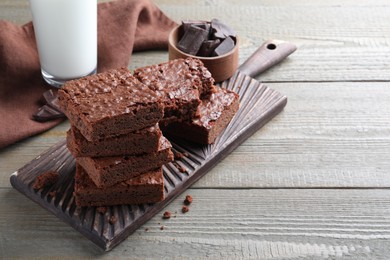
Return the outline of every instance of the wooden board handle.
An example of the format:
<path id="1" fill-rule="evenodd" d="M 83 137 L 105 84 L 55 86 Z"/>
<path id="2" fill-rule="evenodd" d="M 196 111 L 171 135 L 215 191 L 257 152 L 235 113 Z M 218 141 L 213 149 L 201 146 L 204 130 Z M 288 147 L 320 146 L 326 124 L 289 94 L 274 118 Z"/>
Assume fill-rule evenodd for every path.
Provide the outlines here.
<path id="1" fill-rule="evenodd" d="M 296 50 L 298 48 L 293 44 L 285 41 L 275 40 L 268 40 L 253 53 L 253 54 L 237 69 L 248 76 L 255 77 L 266 70 L 282 61 Z"/>

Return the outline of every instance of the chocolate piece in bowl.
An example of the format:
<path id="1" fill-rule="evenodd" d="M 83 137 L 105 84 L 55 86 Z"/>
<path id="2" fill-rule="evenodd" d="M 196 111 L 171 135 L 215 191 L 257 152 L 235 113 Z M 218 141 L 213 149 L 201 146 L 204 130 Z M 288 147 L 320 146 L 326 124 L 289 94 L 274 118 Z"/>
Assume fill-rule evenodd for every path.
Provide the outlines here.
<path id="1" fill-rule="evenodd" d="M 214 50 L 213 52 L 213 56 L 220 56 L 225 54 L 231 51 L 235 47 L 235 43 L 231 37 L 228 37 L 222 41 Z"/>
<path id="2" fill-rule="evenodd" d="M 85 170 L 80 165 L 76 164 L 75 185 L 74 190 L 75 202 L 78 207 L 91 206 L 107 206 L 125 204 L 136 204 L 153 203 L 158 202 L 164 199 L 164 190 L 163 173 L 161 167 L 157 169 L 150 171 L 135 178 L 118 183 L 110 187 L 103 189 L 97 187 L 89 177 Z"/>
<path id="3" fill-rule="evenodd" d="M 180 33 L 184 34 L 191 26 L 196 26 L 208 31 L 210 31 L 210 22 L 199 20 L 184 20 L 183 19 L 181 29 L 182 27 L 182 32 Z"/>
<path id="4" fill-rule="evenodd" d="M 157 152 L 134 156 L 129 156 L 125 155 L 121 156 L 95 158 L 89 157 L 78 157 L 76 162 L 83 167 L 91 179 L 97 187 L 102 188 L 108 187 L 122 181 L 136 177 L 149 171 L 158 168 L 167 163 L 173 161 L 174 156 L 171 150 L 171 143 L 165 138 L 161 136 L 159 148 Z"/>
<path id="5" fill-rule="evenodd" d="M 219 46 L 220 42 L 219 38 L 214 40 L 207 40 L 202 43 L 202 45 L 197 54 L 197 56 L 206 57 L 211 57 L 215 49 Z"/>
<path id="6" fill-rule="evenodd" d="M 211 37 L 214 39 L 224 39 L 230 37 L 234 40 L 235 40 L 236 36 L 236 32 L 230 27 L 225 24 L 219 20 L 217 19 L 212 19 L 211 22 Z"/>
<path id="7" fill-rule="evenodd" d="M 93 142 L 88 141 L 78 130 L 77 128 L 73 127 L 67 132 L 67 146 L 74 157 L 97 157 L 127 155 L 134 155 L 157 152 L 162 134 L 158 124 L 154 126 L 139 130 L 129 133 L 103 139 Z"/>
<path id="8" fill-rule="evenodd" d="M 200 60 L 191 58 L 185 59 L 177 59 L 167 62 L 159 64 L 136 69 L 134 72 L 134 76 L 156 93 L 164 105 L 164 118 L 161 123 L 166 123 L 172 121 L 183 120 L 192 118 L 196 114 L 197 108 L 201 101 L 200 99 L 208 96 L 215 91 L 214 80 L 210 73 Z"/>
<path id="9" fill-rule="evenodd" d="M 185 30 L 185 31 L 184 35 L 183 35 L 178 43 L 177 47 L 182 51 L 188 54 L 192 55 L 196 55 L 202 45 L 202 43 L 208 39 L 209 32 L 208 28 L 204 29 L 198 26 L 192 25 Z"/>
<path id="10" fill-rule="evenodd" d="M 97 140 L 131 132 L 155 125 L 163 117 L 163 106 L 159 101 L 160 99 L 157 94 L 131 75 L 130 71 L 126 68 L 122 68 L 108 71 L 76 80 L 68 81 L 58 92 L 58 98 L 60 107 L 67 117 L 72 125 L 76 127 L 85 138 L 90 141 L 97 141 Z"/>
<path id="11" fill-rule="evenodd" d="M 194 142 L 201 144 L 209 144 L 213 143 L 220 133 L 224 130 L 238 110 L 239 106 L 239 96 L 234 92 L 217 86 L 217 91 L 211 95 L 208 99 L 203 100 L 198 109 L 199 117 L 194 118 L 188 122 L 175 122 L 163 127 L 162 132 Z"/>

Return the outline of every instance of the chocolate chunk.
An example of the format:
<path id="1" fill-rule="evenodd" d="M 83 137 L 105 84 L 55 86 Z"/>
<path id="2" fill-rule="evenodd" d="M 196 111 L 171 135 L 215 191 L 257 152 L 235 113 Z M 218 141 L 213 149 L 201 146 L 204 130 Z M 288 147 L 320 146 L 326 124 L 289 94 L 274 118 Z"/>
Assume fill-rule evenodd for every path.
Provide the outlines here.
<path id="1" fill-rule="evenodd" d="M 54 93 L 54 91 L 50 89 L 50 90 L 44 92 L 43 95 L 44 98 L 47 103 L 51 103 L 53 101 L 57 99 L 57 95 L 55 91 Z"/>
<path id="2" fill-rule="evenodd" d="M 33 115 L 34 120 L 38 121 L 39 122 L 43 122 L 59 118 L 62 118 L 66 116 L 61 112 L 59 110 L 55 109 L 47 104 L 39 108 L 38 109 Z"/>
<path id="3" fill-rule="evenodd" d="M 198 27 L 204 29 L 209 32 L 210 30 L 210 23 L 205 21 L 199 20 L 183 20 L 182 23 L 182 27 L 181 27 L 183 34 L 193 25 Z"/>
<path id="4" fill-rule="evenodd" d="M 50 90 L 44 92 L 43 95 L 44 98 L 48 105 L 59 112 L 61 112 L 61 110 L 59 106 L 57 95 L 57 92 L 54 91 L 50 89 Z"/>
<path id="5" fill-rule="evenodd" d="M 48 121 L 54 119 L 65 117 L 60 108 L 59 109 L 57 94 L 56 92 L 52 90 L 48 90 L 43 93 L 43 96 L 47 104 L 39 108 L 38 109 L 33 115 L 34 120 L 38 121 L 39 122 L 43 122 Z"/>
<path id="6" fill-rule="evenodd" d="M 235 38 L 236 36 L 236 32 L 231 28 L 217 19 L 212 19 L 211 24 L 211 34 L 213 39 L 217 39 L 218 38 L 223 40 L 224 39 L 230 37 Z"/>
<path id="7" fill-rule="evenodd" d="M 207 40 L 209 32 L 209 31 L 193 25 L 191 25 L 185 33 L 178 43 L 177 47 L 182 51 L 188 54 L 192 55 L 196 55 L 200 48 L 203 42 L 203 41 Z"/>
<path id="8" fill-rule="evenodd" d="M 197 54 L 197 56 L 206 57 L 210 57 L 215 49 L 218 47 L 221 42 L 220 39 L 216 39 L 214 40 L 207 40 L 203 42 Z"/>
<path id="9" fill-rule="evenodd" d="M 227 53 L 233 49 L 235 45 L 235 44 L 232 38 L 230 37 L 229 37 L 222 41 L 222 43 L 214 50 L 213 55 L 214 56 L 219 56 Z"/>

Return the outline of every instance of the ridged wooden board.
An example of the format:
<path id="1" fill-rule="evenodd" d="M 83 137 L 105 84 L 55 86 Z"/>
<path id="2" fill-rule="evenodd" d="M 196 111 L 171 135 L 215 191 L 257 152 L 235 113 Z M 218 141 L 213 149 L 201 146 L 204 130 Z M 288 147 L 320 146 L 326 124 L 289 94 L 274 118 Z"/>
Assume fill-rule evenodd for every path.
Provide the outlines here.
<path id="1" fill-rule="evenodd" d="M 188 156 L 164 166 L 165 199 L 161 202 L 153 204 L 133 205 L 125 205 L 109 207 L 107 213 L 103 215 L 97 212 L 95 207 L 77 208 L 74 201 L 73 191 L 75 167 L 75 161 L 66 147 L 65 140 L 58 143 L 29 163 L 14 173 L 11 177 L 12 186 L 40 205 L 45 208 L 80 232 L 89 239 L 104 250 L 110 250 L 132 233 L 139 227 L 151 218 L 172 200 L 195 182 L 245 140 L 280 112 L 286 104 L 288 98 L 278 92 L 243 74 L 238 72 L 228 81 L 222 82 L 222 87 L 236 91 L 240 96 L 240 109 L 229 125 L 219 137 L 214 144 L 205 146 L 196 145 L 177 139 L 170 139 L 174 150 L 181 152 L 186 152 Z M 60 180 L 51 187 L 36 191 L 32 187 L 36 177 L 49 170 L 54 170 L 60 173 Z M 113 215 L 118 219 L 116 223 L 110 224 L 108 220 Z M 177 169 L 179 165 L 188 171 L 183 173 Z M 55 198 L 50 195 L 51 191 L 57 191 Z"/>

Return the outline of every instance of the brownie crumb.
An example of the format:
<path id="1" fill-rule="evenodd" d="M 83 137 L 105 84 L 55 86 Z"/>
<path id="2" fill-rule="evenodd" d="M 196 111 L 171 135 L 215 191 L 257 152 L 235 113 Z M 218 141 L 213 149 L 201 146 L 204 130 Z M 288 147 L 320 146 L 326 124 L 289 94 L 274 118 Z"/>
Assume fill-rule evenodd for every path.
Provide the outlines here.
<path id="1" fill-rule="evenodd" d="M 164 226 L 162 226 L 161 225 L 160 230 L 164 230 Z"/>
<path id="2" fill-rule="evenodd" d="M 163 218 L 163 219 L 167 219 L 171 218 L 171 212 L 170 211 L 166 211 L 165 213 L 164 211 Z"/>
<path id="3" fill-rule="evenodd" d="M 49 195 L 52 197 L 55 197 L 57 193 L 56 191 L 52 191 L 50 193 L 49 191 Z"/>
<path id="4" fill-rule="evenodd" d="M 143 229 L 145 230 L 146 233 L 149 229 L 150 228 L 148 228 Z"/>
<path id="5" fill-rule="evenodd" d="M 111 224 L 115 224 L 117 222 L 117 218 L 115 216 L 111 216 L 109 219 L 109 223 Z"/>
<path id="6" fill-rule="evenodd" d="M 193 199 L 191 195 L 186 195 L 184 202 L 185 205 L 190 205 L 192 203 Z"/>
<path id="7" fill-rule="evenodd" d="M 54 171 L 48 171 L 36 177 L 33 185 L 33 189 L 38 190 L 52 185 L 56 183 L 59 177 L 59 176 L 58 172 Z"/>
<path id="8" fill-rule="evenodd" d="M 182 166 L 176 162 L 173 162 L 173 163 L 178 170 L 182 173 L 187 173 L 187 170 Z"/>
<path id="9" fill-rule="evenodd" d="M 96 209 L 98 213 L 103 214 L 105 214 L 107 211 L 107 207 L 99 206 L 101 207 L 97 207 L 97 209 Z"/>
<path id="10" fill-rule="evenodd" d="M 183 206 L 182 209 L 182 213 L 187 213 L 189 211 L 189 207 L 185 206 Z"/>
<path id="11" fill-rule="evenodd" d="M 182 159 L 186 157 L 188 157 L 188 153 L 185 152 L 181 153 L 183 152 L 174 151 L 174 158 L 175 160 Z"/>

